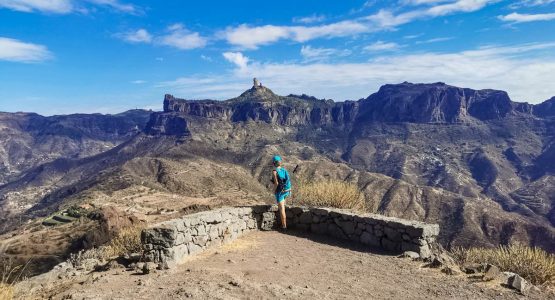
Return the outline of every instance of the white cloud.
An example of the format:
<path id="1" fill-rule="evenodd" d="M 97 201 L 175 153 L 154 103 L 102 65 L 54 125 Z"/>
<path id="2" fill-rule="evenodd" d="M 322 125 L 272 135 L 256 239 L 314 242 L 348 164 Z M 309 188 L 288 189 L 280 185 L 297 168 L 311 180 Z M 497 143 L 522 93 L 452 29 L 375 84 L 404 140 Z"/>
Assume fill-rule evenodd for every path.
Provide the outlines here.
<path id="1" fill-rule="evenodd" d="M 434 38 L 426 40 L 420 41 L 416 41 L 415 44 L 424 44 L 435 43 L 439 42 L 448 41 L 454 39 L 454 37 L 437 37 L 439 38 Z"/>
<path id="2" fill-rule="evenodd" d="M 133 80 L 135 81 L 131 81 L 131 83 L 136 84 L 143 84 L 147 82 L 144 80 Z"/>
<path id="3" fill-rule="evenodd" d="M 75 12 L 88 12 L 85 3 L 88 3 L 95 6 L 108 7 L 116 11 L 133 14 L 138 14 L 143 11 L 135 5 L 122 3 L 117 0 L 0 0 L 0 7 L 2 7 L 17 11 L 26 12 L 37 12 L 61 14 L 65 14 Z"/>
<path id="4" fill-rule="evenodd" d="M 211 62 L 213 61 L 212 57 L 202 54 L 200 56 L 201 59 L 206 61 Z"/>
<path id="5" fill-rule="evenodd" d="M 325 63 L 302 64 L 288 63 L 264 63 L 247 61 L 243 63 L 237 60 L 238 56 L 229 59 L 235 60 L 236 69 L 220 75 L 199 75 L 179 78 L 173 81 L 160 83 L 159 87 L 187 98 L 207 98 L 224 99 L 234 97 L 249 87 L 251 78 L 256 77 L 262 79 L 268 87 L 281 94 L 297 93 L 306 93 L 322 98 L 332 98 L 337 100 L 356 99 L 367 96 L 378 89 L 382 84 L 407 81 L 416 82 L 435 82 L 442 81 L 453 85 L 478 89 L 487 88 L 506 90 L 514 100 L 536 102 L 547 99 L 555 95 L 555 88 L 552 83 L 555 79 L 555 59 L 531 55 L 536 50 L 555 49 L 555 43 L 530 44 L 502 47 L 484 47 L 467 51 L 447 53 L 437 53 L 433 52 L 407 55 L 396 55 L 382 56 L 363 63 L 343 63 L 339 64 Z"/>
<path id="6" fill-rule="evenodd" d="M 513 13 L 503 16 L 499 16 L 499 19 L 506 22 L 521 23 L 528 22 L 541 21 L 545 21 L 554 20 L 555 18 L 555 13 L 537 14 L 522 14 L 514 12 Z"/>
<path id="7" fill-rule="evenodd" d="M 304 27 L 306 26 L 299 26 L 289 27 L 292 34 L 292 39 L 298 42 L 303 42 L 308 41 L 313 39 L 325 37 L 325 38 L 338 37 L 350 36 L 371 31 L 367 24 L 363 24 L 355 21 L 343 21 L 319 26 Z"/>
<path id="8" fill-rule="evenodd" d="M 366 19 L 374 22 L 381 27 L 388 28 L 401 25 L 420 19 L 439 17 L 461 12 L 466 13 L 479 10 L 488 5 L 499 1 L 501 0 L 458 0 L 456 1 L 451 1 L 426 8 L 417 9 L 399 14 L 394 14 L 391 10 L 383 9 L 373 15 L 366 17 Z"/>
<path id="9" fill-rule="evenodd" d="M 274 25 L 252 26 L 245 24 L 240 25 L 236 27 L 230 27 L 219 33 L 220 37 L 226 40 L 229 44 L 241 47 L 247 49 L 257 49 L 259 46 L 266 45 L 282 40 L 290 40 L 298 42 L 304 42 L 319 38 L 331 38 L 353 36 L 360 34 L 386 30 L 420 19 L 444 16 L 456 13 L 463 13 L 476 11 L 492 3 L 497 2 L 501 0 L 447 0 L 443 1 L 411 1 L 415 4 L 436 4 L 422 8 L 416 8 L 396 15 L 392 10 L 386 9 L 382 9 L 375 14 L 360 18 L 313 26 L 278 26 Z"/>
<path id="10" fill-rule="evenodd" d="M 321 15 L 313 14 L 313 15 L 305 17 L 297 17 L 293 18 L 293 22 L 306 24 L 317 23 L 324 21 L 327 18 L 323 15 Z"/>
<path id="11" fill-rule="evenodd" d="M 177 48 L 182 50 L 186 50 L 198 48 L 203 48 L 207 44 L 207 40 L 203 37 L 197 32 L 192 32 L 186 29 L 183 25 L 178 23 L 170 26 L 168 28 L 169 33 L 158 38 L 157 38 L 156 42 L 160 44 Z"/>
<path id="12" fill-rule="evenodd" d="M 247 65 L 249 61 L 249 58 L 245 56 L 240 52 L 224 52 L 223 55 L 225 59 L 234 64 L 240 69 L 238 70 L 245 70 L 247 69 Z"/>
<path id="13" fill-rule="evenodd" d="M 125 41 L 132 43 L 153 43 L 159 45 L 174 47 L 183 50 L 187 50 L 197 48 L 201 48 L 205 46 L 208 41 L 198 33 L 187 30 L 183 25 L 178 23 L 172 25 L 167 28 L 167 32 L 166 34 L 155 37 L 149 33 L 146 29 L 140 29 L 123 33 L 116 34 L 115 36 Z"/>
<path id="14" fill-rule="evenodd" d="M 289 38 L 291 34 L 288 27 L 280 26 L 268 25 L 255 27 L 251 27 L 245 24 L 243 24 L 237 27 L 229 27 L 221 34 L 224 36 L 228 43 L 250 49 L 255 49 L 259 46 L 269 44 L 277 41 L 281 39 Z"/>
<path id="15" fill-rule="evenodd" d="M 273 43 L 279 40 L 286 39 L 302 42 L 308 41 L 316 38 L 349 36 L 370 31 L 366 24 L 353 21 L 343 21 L 334 23 L 316 26 L 280 26 L 268 25 L 252 27 L 245 24 L 235 27 L 229 27 L 221 34 L 230 44 L 242 47 L 248 49 L 255 49 L 262 45 Z"/>
<path id="16" fill-rule="evenodd" d="M 119 34 L 117 36 L 128 42 L 135 43 L 150 43 L 152 40 L 152 35 L 145 29 L 138 29 L 138 30 L 125 33 Z"/>
<path id="17" fill-rule="evenodd" d="M 388 42 L 378 41 L 374 43 L 363 48 L 364 50 L 373 52 L 376 51 L 391 51 L 396 50 L 400 48 L 399 44 L 392 42 Z"/>
<path id="18" fill-rule="evenodd" d="M 402 0 L 401 3 L 401 4 L 408 5 L 415 5 L 413 6 L 422 5 L 428 5 L 435 4 L 439 3 L 452 2 L 452 0 Z"/>
<path id="19" fill-rule="evenodd" d="M 300 53 L 303 57 L 305 62 L 309 62 L 326 60 L 330 58 L 344 57 L 349 55 L 353 52 L 347 49 L 322 48 L 314 48 L 309 45 L 305 46 L 303 45 L 301 48 Z"/>
<path id="20" fill-rule="evenodd" d="M 131 14 L 138 14 L 142 13 L 142 10 L 136 6 L 131 4 L 122 3 L 116 0 L 85 0 L 90 3 L 102 6 L 106 6 L 118 11 Z"/>
<path id="21" fill-rule="evenodd" d="M 530 7 L 537 6 L 541 6 L 553 3 L 555 2 L 555 0 L 520 0 L 522 1 L 517 1 L 508 6 L 511 8 Z"/>
<path id="22" fill-rule="evenodd" d="M 0 37 L 0 60 L 4 60 L 8 61 L 30 63 L 36 62 L 40 62 L 52 58 L 52 55 L 45 46 L 36 44 L 23 42 L 15 39 Z"/>
<path id="23" fill-rule="evenodd" d="M 10 9 L 23 12 L 32 12 L 37 11 L 49 13 L 60 13 L 58 14 L 68 13 L 72 11 L 74 7 L 71 0 L 52 0 L 48 1 L 40 0 L 0 0 L 0 7 L 4 7 Z"/>

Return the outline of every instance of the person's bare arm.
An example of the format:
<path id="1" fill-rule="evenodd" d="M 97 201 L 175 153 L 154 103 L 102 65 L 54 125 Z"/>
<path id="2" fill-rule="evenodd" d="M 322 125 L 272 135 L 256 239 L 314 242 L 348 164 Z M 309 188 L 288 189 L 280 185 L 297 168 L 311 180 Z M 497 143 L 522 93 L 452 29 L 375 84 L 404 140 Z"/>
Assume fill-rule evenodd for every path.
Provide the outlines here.
<path id="1" fill-rule="evenodd" d="M 275 187 L 276 188 L 277 188 L 279 184 L 277 176 L 277 172 L 275 169 L 273 172 L 273 179 Z"/>

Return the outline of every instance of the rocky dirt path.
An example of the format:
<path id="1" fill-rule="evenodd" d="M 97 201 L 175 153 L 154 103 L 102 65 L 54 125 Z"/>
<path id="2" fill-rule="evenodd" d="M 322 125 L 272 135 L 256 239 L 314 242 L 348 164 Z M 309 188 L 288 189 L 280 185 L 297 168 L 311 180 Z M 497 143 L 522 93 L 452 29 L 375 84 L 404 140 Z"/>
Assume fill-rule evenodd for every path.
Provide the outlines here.
<path id="1" fill-rule="evenodd" d="M 292 299 L 519 299 L 525 298 L 513 291 L 491 283 L 473 282 L 464 276 L 451 276 L 443 274 L 436 269 L 422 268 L 420 263 L 383 254 L 366 252 L 356 247 L 340 244 L 328 239 L 293 235 L 276 232 L 253 232 L 230 244 L 206 252 L 191 258 L 175 269 L 143 275 L 117 268 L 103 273 L 94 273 L 81 282 L 62 286 L 43 297 L 53 296 L 53 299 L 209 299 L 260 299 L 269 298 Z M 530 298 L 544 298 L 535 296 Z"/>

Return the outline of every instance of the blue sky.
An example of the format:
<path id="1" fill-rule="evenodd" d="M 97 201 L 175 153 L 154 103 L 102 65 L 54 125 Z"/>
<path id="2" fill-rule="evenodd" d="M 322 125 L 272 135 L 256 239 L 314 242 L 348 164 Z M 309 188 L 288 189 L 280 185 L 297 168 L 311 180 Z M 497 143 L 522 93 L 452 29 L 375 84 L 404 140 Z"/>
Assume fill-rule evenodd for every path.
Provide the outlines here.
<path id="1" fill-rule="evenodd" d="M 80 112 L 116 113 L 134 108 L 161 109 L 164 93 L 190 99 L 206 98 L 223 99 L 234 97 L 250 87 L 252 77 L 256 77 L 278 94 L 303 93 L 339 101 L 367 97 L 385 83 L 442 81 L 454 85 L 479 89 L 490 88 L 506 90 L 515 101 L 538 103 L 555 95 L 555 0 L 438 0 L 344 1 L 288 0 L 272 1 L 147 1 L 105 0 L 0 0 L 0 111 L 32 111 L 47 115 Z"/>

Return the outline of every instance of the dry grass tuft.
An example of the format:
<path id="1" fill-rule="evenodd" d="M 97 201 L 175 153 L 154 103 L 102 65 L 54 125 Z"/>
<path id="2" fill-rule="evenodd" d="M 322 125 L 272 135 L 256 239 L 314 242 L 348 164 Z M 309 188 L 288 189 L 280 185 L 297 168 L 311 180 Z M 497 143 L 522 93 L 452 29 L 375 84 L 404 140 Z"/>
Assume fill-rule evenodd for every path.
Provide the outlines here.
<path id="1" fill-rule="evenodd" d="M 23 266 L 21 265 L 15 266 L 11 260 L 7 260 L 2 262 L 0 273 L 0 300 L 9 300 L 13 299 L 14 291 L 14 283 L 22 279 L 23 274 L 27 265 Z"/>
<path id="2" fill-rule="evenodd" d="M 497 266 L 503 271 L 507 271 L 516 273 L 533 283 L 539 285 L 544 284 L 551 285 L 555 285 L 555 255 L 549 253 L 539 248 L 520 245 L 510 245 L 491 249 L 485 248 L 471 248 L 467 249 L 461 248 L 457 248 L 452 251 L 453 256 L 462 264 L 469 263 L 489 263 Z"/>
<path id="3" fill-rule="evenodd" d="M 13 295 L 14 293 L 13 289 L 13 285 L 9 284 L 0 283 L 0 300 L 9 300 L 13 299 Z"/>
<path id="4" fill-rule="evenodd" d="M 365 199 L 363 195 L 356 185 L 347 182 L 331 179 L 314 182 L 300 182 L 298 190 L 298 197 L 299 203 L 310 206 L 325 207 L 330 207 L 346 209 L 350 209 L 358 211 L 365 211 Z"/>
<path id="5" fill-rule="evenodd" d="M 134 253 L 142 253 L 141 236 L 141 231 L 145 228 L 141 226 L 134 226 L 132 227 L 124 228 L 112 239 L 104 249 L 104 254 L 105 258 L 120 256 L 127 254 Z"/>

